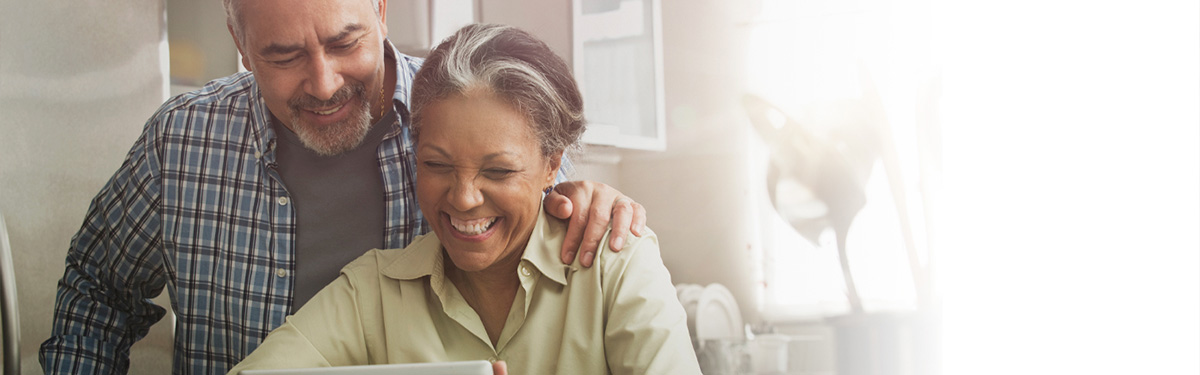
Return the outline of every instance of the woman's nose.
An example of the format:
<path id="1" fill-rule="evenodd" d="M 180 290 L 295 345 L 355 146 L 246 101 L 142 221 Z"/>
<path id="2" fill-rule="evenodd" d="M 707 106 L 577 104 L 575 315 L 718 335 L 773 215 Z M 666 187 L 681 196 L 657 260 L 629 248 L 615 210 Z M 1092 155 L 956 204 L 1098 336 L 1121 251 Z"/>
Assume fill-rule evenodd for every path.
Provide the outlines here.
<path id="1" fill-rule="evenodd" d="M 326 55 L 322 54 L 312 57 L 309 75 L 305 89 L 306 93 L 320 100 L 330 100 L 334 95 L 343 85 L 343 79 L 338 69 L 338 64 Z"/>
<path id="2" fill-rule="evenodd" d="M 455 185 L 451 190 L 449 200 L 451 205 L 457 210 L 464 212 L 468 211 L 482 205 L 484 200 L 482 194 L 473 178 L 467 177 L 461 177 L 456 179 Z"/>

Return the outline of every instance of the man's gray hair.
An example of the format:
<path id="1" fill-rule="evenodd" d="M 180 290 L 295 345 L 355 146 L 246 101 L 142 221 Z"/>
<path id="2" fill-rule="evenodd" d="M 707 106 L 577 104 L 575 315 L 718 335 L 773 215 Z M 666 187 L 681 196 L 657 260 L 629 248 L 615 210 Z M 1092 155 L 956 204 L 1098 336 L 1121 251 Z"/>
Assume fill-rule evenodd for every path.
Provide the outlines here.
<path id="1" fill-rule="evenodd" d="M 505 100 L 519 112 L 525 114 L 539 140 L 543 156 L 551 157 L 560 152 L 575 150 L 586 125 L 583 113 L 583 101 L 577 85 L 566 63 L 543 42 L 525 31 L 509 26 L 489 24 L 466 25 L 431 51 L 414 79 L 411 109 L 414 138 L 419 138 L 425 108 L 435 101 L 479 87 L 487 88 Z"/>
<path id="2" fill-rule="evenodd" d="M 245 44 L 244 34 L 242 33 L 243 25 L 240 18 L 240 3 L 245 0 L 222 0 L 224 9 L 227 16 L 227 23 L 232 29 L 236 38 L 238 38 L 239 43 Z M 374 11 L 378 17 L 379 15 L 379 0 L 370 0 Z"/>

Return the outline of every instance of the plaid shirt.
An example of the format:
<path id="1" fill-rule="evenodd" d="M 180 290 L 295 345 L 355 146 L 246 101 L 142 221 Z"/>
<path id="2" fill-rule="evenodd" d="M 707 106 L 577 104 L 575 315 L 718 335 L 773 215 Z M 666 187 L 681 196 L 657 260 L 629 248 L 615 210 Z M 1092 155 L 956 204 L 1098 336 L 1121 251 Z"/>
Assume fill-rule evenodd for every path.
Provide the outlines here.
<path id="1" fill-rule="evenodd" d="M 166 311 L 149 300 L 167 288 L 176 317 L 173 372 L 177 374 L 222 374 L 247 355 L 288 315 L 294 281 L 296 212 L 274 166 L 276 137 L 269 122 L 270 115 L 252 74 L 242 73 L 211 82 L 201 89 L 170 99 L 153 115 L 120 168 L 92 202 L 82 227 L 72 240 L 64 275 L 58 286 L 52 335 L 41 347 L 41 361 L 47 374 L 120 374 L 128 371 L 130 345 L 146 335 L 150 326 L 163 317 Z M 386 217 L 385 247 L 400 248 L 428 229 L 417 205 L 414 186 L 415 160 L 409 136 L 407 107 L 412 79 L 422 60 L 400 54 L 388 43 L 390 53 L 397 58 L 397 83 L 392 102 L 401 115 L 376 152 L 385 185 Z"/>

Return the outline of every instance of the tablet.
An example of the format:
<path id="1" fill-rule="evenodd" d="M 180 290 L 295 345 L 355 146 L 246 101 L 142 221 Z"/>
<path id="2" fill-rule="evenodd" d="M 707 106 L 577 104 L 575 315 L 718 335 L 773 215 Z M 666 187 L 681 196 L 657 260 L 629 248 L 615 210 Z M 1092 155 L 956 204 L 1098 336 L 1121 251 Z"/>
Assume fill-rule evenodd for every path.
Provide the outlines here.
<path id="1" fill-rule="evenodd" d="M 348 366 L 317 368 L 260 370 L 245 370 L 240 373 L 244 375 L 419 375 L 492 375 L 492 365 L 489 361 L 479 360 L 477 361 L 466 361 L 431 363 L 394 364 L 378 365 Z"/>

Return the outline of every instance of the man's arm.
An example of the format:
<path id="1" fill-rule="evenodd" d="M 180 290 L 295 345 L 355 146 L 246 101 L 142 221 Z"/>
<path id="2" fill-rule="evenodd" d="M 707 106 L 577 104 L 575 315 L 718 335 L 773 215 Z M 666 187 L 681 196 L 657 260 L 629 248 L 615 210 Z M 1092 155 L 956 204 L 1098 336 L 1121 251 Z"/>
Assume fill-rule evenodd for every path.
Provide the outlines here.
<path id="1" fill-rule="evenodd" d="M 51 335 L 41 346 L 39 359 L 46 374 L 124 374 L 129 368 L 129 349 L 133 343 L 146 335 L 151 325 L 161 319 L 166 311 L 149 300 L 161 292 L 168 276 L 161 254 L 161 230 L 158 213 L 160 195 L 153 149 L 148 143 L 152 135 L 148 129 L 137 142 L 119 169 L 93 200 L 82 227 L 72 240 L 66 260 L 66 270 L 58 285 Z"/>
<path id="2" fill-rule="evenodd" d="M 233 375 L 252 369 L 283 369 L 362 365 L 371 363 L 373 356 L 371 346 L 382 348 L 387 340 L 367 333 L 371 328 L 382 327 L 382 320 L 372 312 L 383 311 L 380 304 L 377 251 L 370 251 L 345 267 L 337 278 L 322 289 L 300 309 L 286 319 L 285 323 L 271 332 L 253 351 L 226 374 Z M 367 301 L 360 301 L 359 295 L 367 296 Z M 370 340 L 370 335 L 383 341 Z"/>
<path id="3" fill-rule="evenodd" d="M 611 222 L 612 230 L 609 243 L 612 251 L 620 251 L 630 233 L 638 236 L 642 236 L 646 219 L 644 207 L 625 196 L 615 189 L 602 183 L 586 181 L 570 181 L 558 184 L 544 199 L 544 205 L 547 213 L 564 220 L 569 219 L 567 232 L 561 251 L 561 257 L 564 264 L 571 264 L 578 252 L 582 253 L 581 264 L 586 267 L 591 267 L 601 241 Z"/>

